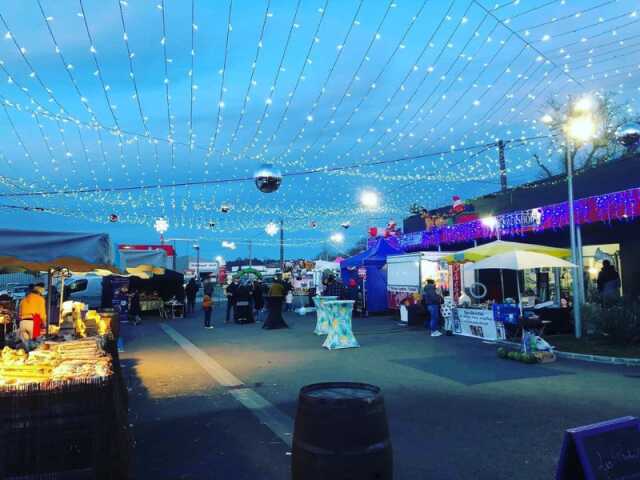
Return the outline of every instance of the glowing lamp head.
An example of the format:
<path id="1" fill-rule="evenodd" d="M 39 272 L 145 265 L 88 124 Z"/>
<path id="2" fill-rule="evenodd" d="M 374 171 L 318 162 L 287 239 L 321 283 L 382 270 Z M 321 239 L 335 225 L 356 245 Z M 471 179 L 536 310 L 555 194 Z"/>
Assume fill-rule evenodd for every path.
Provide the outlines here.
<path id="1" fill-rule="evenodd" d="M 361 193 L 360 198 L 360 202 L 363 207 L 367 209 L 374 210 L 378 208 L 380 201 L 379 194 L 372 190 L 366 190 Z"/>
<path id="2" fill-rule="evenodd" d="M 596 123 L 591 115 L 581 115 L 581 116 L 570 118 L 565 127 L 566 134 L 572 139 L 581 142 L 587 142 L 593 139 L 596 135 Z"/>
<path id="3" fill-rule="evenodd" d="M 341 244 L 343 243 L 345 238 L 344 236 L 345 235 L 340 232 L 336 232 L 330 236 L 330 241 L 333 243 L 337 244 Z"/>
<path id="4" fill-rule="evenodd" d="M 589 95 L 585 95 L 576 101 L 573 105 L 573 111 L 576 113 L 588 113 L 593 111 L 596 105 L 596 103 L 593 97 Z"/>

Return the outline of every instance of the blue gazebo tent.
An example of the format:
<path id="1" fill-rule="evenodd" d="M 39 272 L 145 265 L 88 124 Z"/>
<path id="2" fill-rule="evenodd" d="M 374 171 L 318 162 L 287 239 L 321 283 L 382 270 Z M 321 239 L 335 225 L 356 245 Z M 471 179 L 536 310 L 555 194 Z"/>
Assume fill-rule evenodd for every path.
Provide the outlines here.
<path id="1" fill-rule="evenodd" d="M 358 273 L 358 268 L 363 267 L 366 269 L 366 274 L 365 287 L 367 311 L 374 313 L 388 310 L 387 293 L 387 281 L 386 260 L 389 255 L 395 255 L 404 253 L 402 251 L 390 245 L 383 237 L 377 240 L 376 244 L 367 250 L 344 260 L 340 264 L 342 281 L 347 284 L 351 278 L 359 282 Z"/>

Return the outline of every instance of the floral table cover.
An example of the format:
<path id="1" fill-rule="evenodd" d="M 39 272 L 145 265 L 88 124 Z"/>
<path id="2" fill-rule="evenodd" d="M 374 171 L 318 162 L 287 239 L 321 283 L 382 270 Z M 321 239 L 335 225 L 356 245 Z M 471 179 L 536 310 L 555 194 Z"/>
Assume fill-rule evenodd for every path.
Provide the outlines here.
<path id="1" fill-rule="evenodd" d="M 346 348 L 359 347 L 359 344 L 353 334 L 351 325 L 353 305 L 356 302 L 349 300 L 343 301 L 327 301 L 323 303 L 323 307 L 329 318 L 330 328 L 326 339 L 322 346 L 330 350 Z"/>
<path id="2" fill-rule="evenodd" d="M 328 317 L 325 309 L 324 308 L 324 302 L 337 300 L 339 298 L 336 296 L 316 296 L 312 298 L 316 307 L 317 319 L 316 326 L 314 332 L 317 335 L 325 335 L 329 333 L 330 329 L 329 317 Z"/>

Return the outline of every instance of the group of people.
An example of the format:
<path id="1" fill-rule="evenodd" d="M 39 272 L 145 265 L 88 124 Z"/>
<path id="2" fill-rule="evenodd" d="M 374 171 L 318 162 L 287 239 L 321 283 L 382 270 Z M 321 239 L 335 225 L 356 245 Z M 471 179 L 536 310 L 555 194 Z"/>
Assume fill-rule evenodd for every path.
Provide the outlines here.
<path id="1" fill-rule="evenodd" d="M 281 277 L 277 277 L 269 287 L 259 279 L 252 281 L 241 282 L 239 277 L 234 277 L 233 281 L 226 289 L 227 307 L 226 312 L 225 323 L 229 323 L 232 311 L 235 318 L 243 314 L 248 315 L 259 320 L 261 312 L 265 309 L 265 297 L 280 297 L 284 300 L 285 306 L 285 310 L 293 310 L 293 289 L 291 283 Z"/>

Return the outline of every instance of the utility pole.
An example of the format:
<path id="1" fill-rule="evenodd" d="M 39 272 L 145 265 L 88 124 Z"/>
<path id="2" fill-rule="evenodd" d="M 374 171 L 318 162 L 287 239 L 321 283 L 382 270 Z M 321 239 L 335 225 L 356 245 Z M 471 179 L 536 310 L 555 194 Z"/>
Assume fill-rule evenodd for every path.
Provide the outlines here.
<path id="1" fill-rule="evenodd" d="M 249 265 L 251 268 L 252 264 L 252 240 L 249 240 L 248 243 L 249 261 Z"/>
<path id="2" fill-rule="evenodd" d="M 281 218 L 280 221 L 280 258 L 281 272 L 284 273 L 285 262 L 284 257 L 284 225 L 283 218 Z"/>
<path id="3" fill-rule="evenodd" d="M 173 240 L 173 257 L 172 268 L 175 272 L 176 268 L 176 263 L 177 251 L 176 242 L 177 241 Z"/>
<path id="4" fill-rule="evenodd" d="M 507 191 L 507 176 L 506 172 L 505 149 L 505 145 L 503 140 L 499 140 L 497 146 L 498 144 L 499 158 L 499 165 L 500 177 L 501 191 Z"/>

